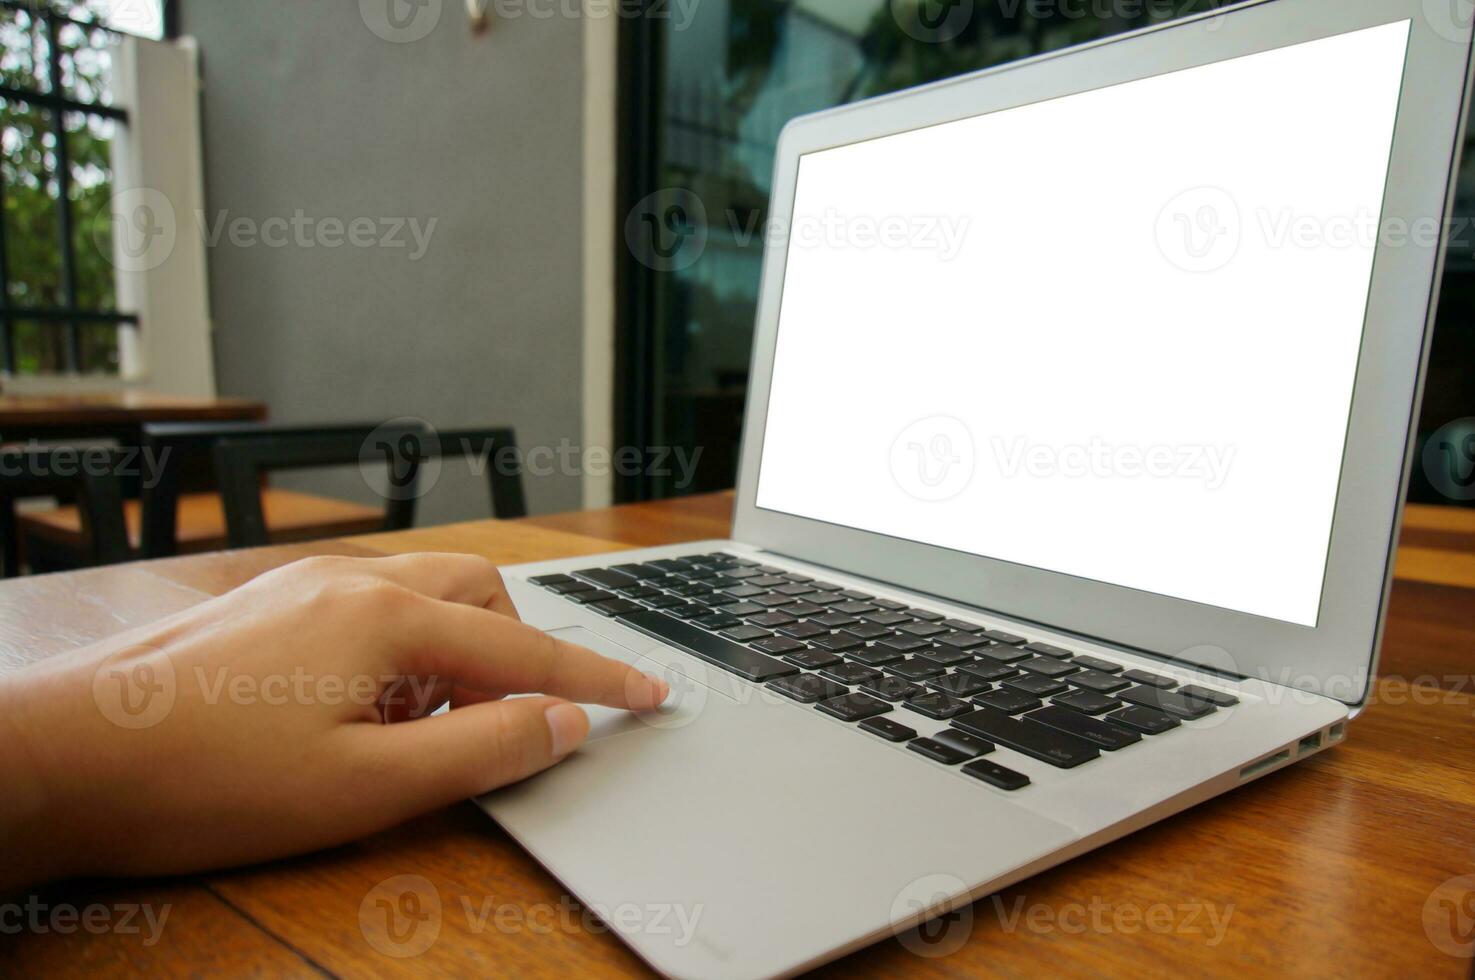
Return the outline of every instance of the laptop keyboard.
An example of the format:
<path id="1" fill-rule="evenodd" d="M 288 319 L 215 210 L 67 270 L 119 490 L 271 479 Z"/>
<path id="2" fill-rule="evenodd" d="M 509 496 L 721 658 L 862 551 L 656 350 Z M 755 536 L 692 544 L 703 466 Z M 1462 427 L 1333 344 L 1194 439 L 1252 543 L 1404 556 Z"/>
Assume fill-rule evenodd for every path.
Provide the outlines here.
<path id="1" fill-rule="evenodd" d="M 532 583 L 662 640 L 705 661 L 884 740 L 900 744 L 933 763 L 961 767 L 966 774 L 1005 791 L 1027 787 L 1030 778 L 985 757 L 999 746 L 1065 770 L 1090 763 L 1104 752 L 1117 752 L 1239 702 L 1232 694 L 1174 680 L 975 622 L 877 597 L 724 553 L 717 553 L 532 578 Z M 908 716 L 949 722 L 949 728 L 925 738 L 907 724 Z"/>

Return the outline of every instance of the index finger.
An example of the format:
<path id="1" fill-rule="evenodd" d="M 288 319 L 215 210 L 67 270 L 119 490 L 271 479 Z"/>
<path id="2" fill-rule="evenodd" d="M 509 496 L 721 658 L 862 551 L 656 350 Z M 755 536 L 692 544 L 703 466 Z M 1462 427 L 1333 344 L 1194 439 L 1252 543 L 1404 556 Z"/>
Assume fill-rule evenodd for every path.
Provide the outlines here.
<path id="1" fill-rule="evenodd" d="M 459 685 L 492 694 L 543 693 L 579 702 L 647 711 L 659 707 L 669 694 L 669 685 L 626 664 L 565 641 L 496 612 L 443 601 L 413 602 L 413 609 L 396 633 L 401 670 L 415 675 L 454 678 Z"/>

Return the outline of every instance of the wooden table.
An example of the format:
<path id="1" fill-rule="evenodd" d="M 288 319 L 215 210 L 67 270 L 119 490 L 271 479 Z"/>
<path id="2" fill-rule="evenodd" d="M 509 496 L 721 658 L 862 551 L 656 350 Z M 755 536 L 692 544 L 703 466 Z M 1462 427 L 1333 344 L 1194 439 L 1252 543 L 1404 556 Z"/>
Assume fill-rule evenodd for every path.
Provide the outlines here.
<path id="1" fill-rule="evenodd" d="M 135 436 L 142 425 L 157 422 L 191 422 L 264 421 L 268 412 L 263 404 L 251 400 L 224 398 L 191 398 L 154 394 L 133 389 L 119 392 L 54 395 L 0 395 L 0 441 L 11 442 L 49 438 L 74 438 L 82 436 Z"/>
<path id="2" fill-rule="evenodd" d="M 890 940 L 834 964 L 822 973 L 929 977 L 1237 975 L 1272 972 L 1322 976 L 1465 977 L 1472 963 L 1440 947 L 1475 938 L 1475 921 L 1448 918 L 1440 900 L 1475 902 L 1475 880 L 1445 884 L 1475 872 L 1475 707 L 1470 677 L 1475 659 L 1475 519 L 1467 513 L 1412 509 L 1377 697 L 1341 746 L 977 903 L 947 934 L 968 939 L 955 953 L 934 959 L 912 951 L 918 944 Z M 112 883 L 86 882 L 41 889 L 36 897 L 50 906 L 143 903 L 171 909 L 158 943 L 145 946 L 146 934 L 0 934 L 0 972 L 20 975 L 92 973 L 362 975 L 628 976 L 645 972 L 641 962 L 600 928 L 585 927 L 559 885 L 469 803 L 431 815 L 359 844 L 273 865 L 167 881 Z M 0 672 L 220 594 L 271 567 L 312 553 L 375 555 L 423 550 L 471 551 L 505 563 L 608 552 L 622 547 L 726 536 L 732 498 L 719 496 L 504 523 L 493 522 L 105 569 L 16 582 L 0 587 Z M 376 884 L 405 873 L 428 878 L 442 899 L 439 938 L 422 956 L 398 960 L 374 951 L 359 928 L 359 908 Z M 498 911 L 480 928 L 465 907 Z M 823 847 L 824 831 L 796 826 Z"/>

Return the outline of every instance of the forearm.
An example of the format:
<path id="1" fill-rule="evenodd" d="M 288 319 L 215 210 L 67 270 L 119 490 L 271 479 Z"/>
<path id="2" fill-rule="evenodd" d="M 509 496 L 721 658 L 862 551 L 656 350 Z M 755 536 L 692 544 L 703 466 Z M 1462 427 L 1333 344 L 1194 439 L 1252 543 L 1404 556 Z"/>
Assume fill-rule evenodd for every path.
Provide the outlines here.
<path id="1" fill-rule="evenodd" d="M 64 828 L 73 822 L 75 815 L 57 812 L 59 800 L 44 774 L 43 765 L 34 752 L 33 732 L 26 732 L 27 719 L 35 717 L 34 704 L 28 696 L 27 672 L 0 679 L 0 788 L 0 855 L 0 897 L 74 872 L 74 861 Z"/>

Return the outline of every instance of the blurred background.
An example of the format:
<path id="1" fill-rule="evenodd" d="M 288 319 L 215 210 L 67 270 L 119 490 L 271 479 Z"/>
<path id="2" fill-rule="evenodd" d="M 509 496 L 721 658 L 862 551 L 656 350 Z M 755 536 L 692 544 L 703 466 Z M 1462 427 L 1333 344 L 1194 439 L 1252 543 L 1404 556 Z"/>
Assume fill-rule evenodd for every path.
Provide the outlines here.
<path id="1" fill-rule="evenodd" d="M 776 136 L 794 116 L 1216 7 L 1208 0 L 323 0 L 5 0 L 0 4 L 3 158 L 0 162 L 0 376 L 7 398 L 135 399 L 134 423 L 207 416 L 284 424 L 423 418 L 438 427 L 508 426 L 522 446 L 546 449 L 558 462 L 523 473 L 531 513 L 708 492 L 734 485 Z M 1475 289 L 1475 161 L 1466 157 L 1420 433 L 1449 472 L 1416 467 L 1412 500 L 1467 504 L 1475 455 Z M 421 507 L 426 522 L 486 516 L 481 475 L 447 466 Z M 284 487 L 369 506 L 378 498 L 356 466 L 282 478 Z M 595 465 L 587 453 L 621 445 L 648 450 L 639 466 Z M 36 435 L 22 416 L 0 415 L 0 442 Z M 692 472 L 652 462 L 670 448 L 698 461 Z"/>

